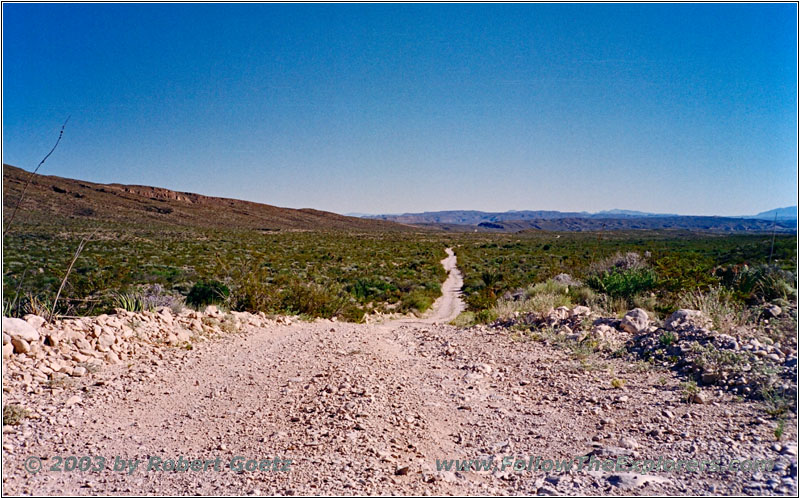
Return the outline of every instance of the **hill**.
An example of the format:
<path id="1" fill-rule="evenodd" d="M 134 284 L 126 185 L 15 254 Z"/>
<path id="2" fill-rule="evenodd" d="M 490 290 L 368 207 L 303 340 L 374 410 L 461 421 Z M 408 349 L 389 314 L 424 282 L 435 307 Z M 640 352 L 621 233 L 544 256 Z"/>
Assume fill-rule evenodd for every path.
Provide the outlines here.
<path id="1" fill-rule="evenodd" d="M 155 187 L 135 185 L 103 184 L 38 174 L 33 177 L 14 223 L 73 223 L 86 221 L 125 225 L 151 225 L 225 229 L 247 229 L 267 231 L 298 230 L 399 231 L 420 230 L 392 222 L 351 217 L 313 209 L 293 209 L 240 200 L 207 196 Z M 4 227 L 13 210 L 30 175 L 29 171 L 3 164 L 3 191 Z"/>
<path id="2" fill-rule="evenodd" d="M 746 218 L 750 218 L 770 220 L 774 220 L 777 214 L 777 220 L 797 220 L 797 206 L 791 206 L 789 207 L 779 208 L 762 212 L 750 217 L 744 217 Z"/>
<path id="3" fill-rule="evenodd" d="M 768 232 L 773 230 L 774 210 L 768 217 L 724 217 L 668 215 L 622 210 L 612 210 L 593 214 L 584 212 L 531 211 L 485 212 L 470 210 L 411 213 L 399 215 L 374 215 L 369 218 L 417 225 L 421 227 L 451 231 L 488 231 L 511 232 L 527 230 L 575 231 L 658 229 L 692 230 L 718 232 Z M 779 216 L 776 228 L 778 232 L 795 232 L 797 225 L 796 219 Z"/>

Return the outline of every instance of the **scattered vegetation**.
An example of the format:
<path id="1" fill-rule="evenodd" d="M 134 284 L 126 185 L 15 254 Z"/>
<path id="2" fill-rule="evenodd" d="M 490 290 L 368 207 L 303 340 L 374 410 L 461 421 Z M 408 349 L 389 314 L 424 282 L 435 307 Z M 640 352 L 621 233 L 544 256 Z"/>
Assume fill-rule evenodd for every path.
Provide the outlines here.
<path id="1" fill-rule="evenodd" d="M 311 317 L 338 317 L 345 320 L 360 321 L 367 312 L 424 312 L 441 293 L 440 286 L 446 276 L 439 262 L 445 256 L 444 249 L 450 243 L 446 238 L 424 234 L 303 232 L 260 233 L 255 231 L 177 230 L 164 227 L 145 230 L 138 226 L 99 230 L 77 258 L 57 304 L 57 313 L 63 315 L 98 315 L 119 307 L 128 310 L 150 310 L 163 306 L 179 309 L 185 304 L 194 308 L 216 303 L 229 310 L 260 311 L 271 314 L 299 314 Z M 4 313 L 18 317 L 30 312 L 49 317 L 56 294 L 76 244 L 95 228 L 72 227 L 67 232 L 60 226 L 18 224 L 4 240 Z"/>
<path id="2" fill-rule="evenodd" d="M 29 416 L 29 411 L 23 407 L 15 404 L 7 404 L 3 406 L 3 425 L 11 425 L 13 426 L 18 425 Z"/>
<path id="3" fill-rule="evenodd" d="M 456 250 L 465 279 L 464 294 L 469 310 L 478 321 L 483 310 L 492 310 L 483 317 L 503 317 L 513 313 L 546 312 L 548 307 L 584 305 L 611 315 L 619 315 L 634 307 L 644 308 L 654 316 L 663 317 L 679 308 L 685 307 L 706 310 L 721 330 L 728 330 L 740 324 L 753 322 L 752 310 L 765 302 L 797 302 L 795 235 L 780 235 L 776 237 L 773 262 L 768 264 L 771 240 L 769 235 L 721 235 L 668 231 L 619 231 L 602 233 L 559 233 L 535 232 L 515 234 L 463 236 Z"/>

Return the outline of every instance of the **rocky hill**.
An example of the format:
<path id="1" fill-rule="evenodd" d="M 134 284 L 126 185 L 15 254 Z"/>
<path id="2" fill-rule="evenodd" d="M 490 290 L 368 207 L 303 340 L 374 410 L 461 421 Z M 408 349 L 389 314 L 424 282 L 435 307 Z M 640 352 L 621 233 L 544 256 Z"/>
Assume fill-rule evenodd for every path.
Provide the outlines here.
<path id="1" fill-rule="evenodd" d="M 101 184 L 55 176 L 35 175 L 27 190 L 15 223 L 24 222 L 34 223 L 90 221 L 118 224 L 150 224 L 187 227 L 230 229 L 251 229 L 269 231 L 288 230 L 404 231 L 412 228 L 391 222 L 356 218 L 312 209 L 290 209 L 241 200 L 213 197 L 161 188 L 135 185 Z M 3 164 L 3 189 L 4 225 L 13 210 L 30 175 L 26 170 Z"/>

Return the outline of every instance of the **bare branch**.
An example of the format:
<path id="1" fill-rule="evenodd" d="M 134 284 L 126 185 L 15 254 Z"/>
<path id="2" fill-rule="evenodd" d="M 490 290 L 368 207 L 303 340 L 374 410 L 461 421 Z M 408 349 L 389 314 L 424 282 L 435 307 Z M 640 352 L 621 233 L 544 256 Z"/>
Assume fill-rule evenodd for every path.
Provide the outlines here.
<path id="1" fill-rule="evenodd" d="M 33 178 L 40 168 L 55 150 L 62 139 L 65 127 L 71 116 L 68 116 L 64 123 L 63 123 L 57 140 L 53 147 L 30 174 L 16 205 L 3 232 L 3 236 L 5 236 L 9 230 L 20 206 L 27 190 Z"/>

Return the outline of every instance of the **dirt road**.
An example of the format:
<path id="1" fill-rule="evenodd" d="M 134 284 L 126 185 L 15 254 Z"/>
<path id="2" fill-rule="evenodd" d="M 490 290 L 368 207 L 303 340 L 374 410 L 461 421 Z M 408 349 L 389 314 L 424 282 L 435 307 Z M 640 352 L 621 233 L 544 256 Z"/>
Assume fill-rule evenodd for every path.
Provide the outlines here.
<path id="1" fill-rule="evenodd" d="M 481 328 L 460 329 L 444 324 L 463 307 L 457 295 L 461 280 L 452 251 L 443 262 L 450 272 L 444 294 L 423 322 L 406 320 L 380 325 L 345 324 L 326 321 L 280 326 L 203 343 L 192 350 L 166 349 L 158 358 L 110 368 L 92 376 L 73 389 L 31 397 L 27 402 L 37 413 L 17 428 L 4 428 L 3 491 L 6 495 L 239 494 L 716 494 L 796 491 L 796 482 L 784 480 L 781 473 L 796 474 L 796 458 L 774 450 L 769 425 L 753 423 L 763 416 L 756 405 L 719 396 L 713 404 L 698 406 L 681 403 L 677 379 L 669 372 L 647 370 L 617 358 L 588 366 L 543 343 L 513 341 L 506 331 Z M 654 473 L 648 479 L 617 472 L 500 470 L 503 456 L 564 460 L 585 454 L 678 459 L 770 457 L 786 469 L 779 473 Z M 489 471 L 437 470 L 437 460 L 494 459 Z M 103 471 L 63 471 L 66 456 L 90 456 L 90 465 Z M 198 470 L 162 471 L 171 464 L 201 460 Z M 626 380 L 625 389 L 613 389 L 608 371 Z M 36 474 L 24 469 L 31 459 L 45 468 Z M 268 468 L 238 472 L 238 465 Z"/>

